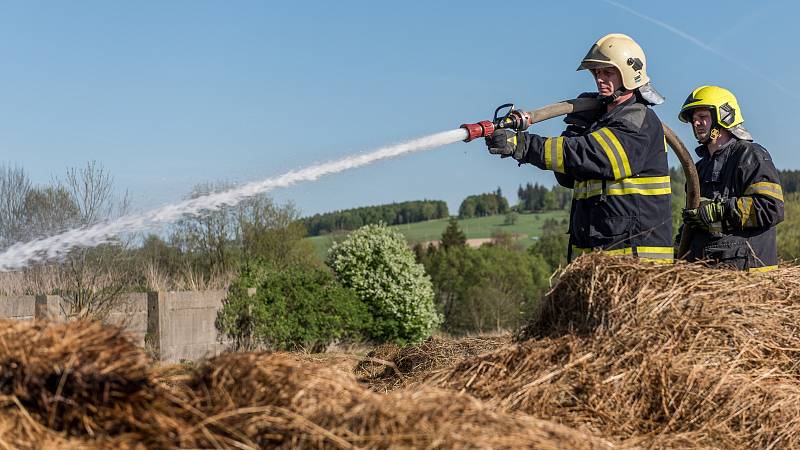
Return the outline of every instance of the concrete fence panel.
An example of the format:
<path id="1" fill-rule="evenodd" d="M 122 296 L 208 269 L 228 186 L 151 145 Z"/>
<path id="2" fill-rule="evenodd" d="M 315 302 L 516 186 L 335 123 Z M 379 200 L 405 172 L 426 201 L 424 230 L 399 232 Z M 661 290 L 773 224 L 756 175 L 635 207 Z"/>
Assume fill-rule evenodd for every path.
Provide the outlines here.
<path id="1" fill-rule="evenodd" d="M 67 321 L 68 304 L 58 295 L 36 295 L 35 300 L 35 319 L 46 319 L 56 321 Z"/>
<path id="2" fill-rule="evenodd" d="M 35 316 L 35 296 L 31 295 L 27 296 L 22 296 L 0 297 L 0 318 L 16 320 L 33 320 Z"/>
<path id="3" fill-rule="evenodd" d="M 222 308 L 222 301 L 228 294 L 224 289 L 214 291 L 182 292 L 153 292 L 148 294 L 148 319 L 147 336 L 148 344 L 163 362 L 177 362 L 181 360 L 194 360 L 219 354 L 226 346 L 218 341 L 215 323 L 217 312 Z"/>
<path id="4" fill-rule="evenodd" d="M 130 333 L 136 343 L 141 346 L 145 346 L 145 338 L 148 328 L 148 293 L 123 293 L 115 301 L 114 305 L 106 318 L 104 322 L 118 326 L 124 329 Z"/>
<path id="5" fill-rule="evenodd" d="M 219 341 L 215 323 L 217 312 L 221 309 L 223 300 L 228 295 L 226 290 L 208 291 L 132 293 L 122 294 L 116 301 L 104 322 L 118 326 L 128 331 L 138 345 L 143 346 L 148 345 L 162 361 L 175 362 L 182 360 L 195 360 L 220 353 L 227 346 Z M 0 318 L 20 320 L 44 319 L 58 321 L 67 321 L 68 305 L 59 295 L 37 295 L 33 296 L 0 297 Z"/>

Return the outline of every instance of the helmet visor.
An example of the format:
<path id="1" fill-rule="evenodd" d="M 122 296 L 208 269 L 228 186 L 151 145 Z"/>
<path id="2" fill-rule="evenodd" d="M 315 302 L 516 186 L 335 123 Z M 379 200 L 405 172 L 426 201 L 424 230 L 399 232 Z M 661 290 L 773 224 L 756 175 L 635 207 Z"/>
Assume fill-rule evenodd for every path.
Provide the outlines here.
<path id="1" fill-rule="evenodd" d="M 580 71 L 581 70 L 591 70 L 612 67 L 617 67 L 608 61 L 604 61 L 592 59 L 584 59 L 576 70 Z"/>

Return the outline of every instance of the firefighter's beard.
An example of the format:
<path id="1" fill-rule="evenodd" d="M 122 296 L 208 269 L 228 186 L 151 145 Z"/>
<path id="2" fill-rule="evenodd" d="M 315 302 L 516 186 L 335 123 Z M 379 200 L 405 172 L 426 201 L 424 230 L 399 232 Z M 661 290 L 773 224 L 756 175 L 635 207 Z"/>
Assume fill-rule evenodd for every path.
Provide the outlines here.
<path id="1" fill-rule="evenodd" d="M 716 134 L 712 132 L 716 129 L 712 128 L 707 129 L 698 127 L 693 127 L 693 132 L 696 139 L 698 143 L 703 144 L 707 144 L 712 141 L 715 141 L 718 136 L 718 130 Z"/>

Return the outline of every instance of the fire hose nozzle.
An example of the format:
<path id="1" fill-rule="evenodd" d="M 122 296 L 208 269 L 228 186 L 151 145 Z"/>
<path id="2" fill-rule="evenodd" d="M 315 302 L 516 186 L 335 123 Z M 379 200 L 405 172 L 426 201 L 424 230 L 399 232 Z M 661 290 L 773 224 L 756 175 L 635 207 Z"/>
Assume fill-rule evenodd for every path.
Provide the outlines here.
<path id="1" fill-rule="evenodd" d="M 467 136 L 462 142 L 469 142 L 474 139 L 481 137 L 486 137 L 492 135 L 495 129 L 495 125 L 490 121 L 486 120 L 477 123 L 465 124 L 459 126 L 467 131 Z"/>
<path id="2" fill-rule="evenodd" d="M 460 127 L 466 129 L 468 134 L 464 142 L 469 142 L 474 139 L 480 137 L 486 137 L 492 135 L 496 129 L 511 129 L 519 131 L 523 131 L 529 127 L 532 122 L 530 113 L 514 109 L 514 103 L 508 103 L 496 108 L 493 121 L 483 121 L 476 123 L 459 125 Z M 506 113 L 501 115 L 501 111 L 507 109 Z"/>

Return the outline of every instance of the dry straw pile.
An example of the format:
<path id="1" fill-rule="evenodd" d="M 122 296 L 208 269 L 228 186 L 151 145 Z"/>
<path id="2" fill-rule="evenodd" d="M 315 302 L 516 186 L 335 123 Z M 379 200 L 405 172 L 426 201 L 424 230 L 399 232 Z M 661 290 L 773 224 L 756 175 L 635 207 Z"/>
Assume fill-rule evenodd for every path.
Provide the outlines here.
<path id="1" fill-rule="evenodd" d="M 664 266 L 641 263 L 632 259 L 590 255 L 578 259 L 564 271 L 542 305 L 540 316 L 521 333 L 518 343 L 433 374 L 429 380 L 432 384 L 469 393 L 489 401 L 502 410 L 522 411 L 623 440 L 624 444 L 663 447 L 708 446 L 722 448 L 800 448 L 800 269 L 785 268 L 762 275 L 709 269 L 687 264 Z"/>
<path id="2" fill-rule="evenodd" d="M 508 333 L 494 336 L 473 336 L 454 339 L 437 336 L 432 336 L 419 344 L 402 348 L 389 344 L 381 346 L 370 352 L 364 360 L 357 365 L 355 373 L 363 377 L 363 381 L 375 391 L 382 392 L 395 389 L 418 381 L 434 370 L 450 367 L 465 359 L 487 353 L 510 343 L 512 338 Z"/>
<path id="3" fill-rule="evenodd" d="M 1 321 L 0 329 L 0 448 L 146 448 L 164 447 L 175 441 L 183 424 L 174 418 L 180 410 L 158 383 L 151 364 L 140 349 L 117 328 L 94 323 L 76 322 L 63 324 L 55 323 Z"/>
<path id="4" fill-rule="evenodd" d="M 593 449 L 613 448 L 610 443 L 559 425 L 525 416 L 496 412 L 471 396 L 430 388 L 414 391 L 397 391 L 385 396 L 367 390 L 358 384 L 354 376 L 284 354 L 243 353 L 222 355 L 209 361 L 194 374 L 188 386 L 197 394 L 191 407 L 209 414 L 202 424 L 210 435 L 235 439 L 250 448 L 367 448 L 378 449 L 403 448 L 496 449 L 527 448 L 554 449 L 560 448 Z"/>
<path id="5" fill-rule="evenodd" d="M 193 370 L 154 369 L 142 352 L 117 329 L 93 323 L 1 323 L 0 339 L 0 448 L 136 449 L 141 448 L 325 448 L 348 449 L 431 448 L 464 449 L 486 448 L 599 449 L 613 448 L 609 442 L 566 427 L 521 415 L 497 412 L 471 396 L 436 389 L 396 392 L 386 397 L 368 390 L 357 382 L 354 375 L 288 354 L 239 353 L 225 354 L 204 362 Z"/>

